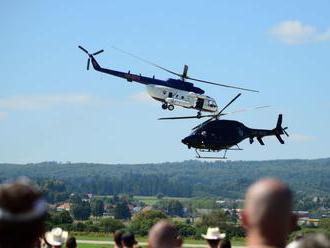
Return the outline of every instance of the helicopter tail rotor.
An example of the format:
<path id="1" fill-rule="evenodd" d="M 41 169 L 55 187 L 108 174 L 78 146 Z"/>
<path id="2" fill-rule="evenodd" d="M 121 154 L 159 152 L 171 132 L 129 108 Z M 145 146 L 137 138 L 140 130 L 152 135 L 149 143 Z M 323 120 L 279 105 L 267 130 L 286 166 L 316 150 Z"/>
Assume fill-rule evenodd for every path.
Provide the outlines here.
<path id="1" fill-rule="evenodd" d="M 87 70 L 89 70 L 91 59 L 94 59 L 93 55 L 94 56 L 95 56 L 105 51 L 103 49 L 98 51 L 91 54 L 84 48 L 83 47 L 79 45 L 78 48 L 79 48 L 85 53 L 88 55 L 87 66 Z"/>

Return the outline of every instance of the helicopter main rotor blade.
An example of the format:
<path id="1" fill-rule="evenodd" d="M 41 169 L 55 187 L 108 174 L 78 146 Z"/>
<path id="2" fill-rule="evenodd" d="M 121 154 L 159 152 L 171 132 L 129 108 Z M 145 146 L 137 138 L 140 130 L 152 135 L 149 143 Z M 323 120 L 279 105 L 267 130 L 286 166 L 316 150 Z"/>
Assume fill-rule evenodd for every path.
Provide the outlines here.
<path id="1" fill-rule="evenodd" d="M 220 116 L 223 111 L 234 102 L 237 98 L 241 96 L 241 93 L 240 93 L 234 97 L 229 103 L 222 108 L 216 116 Z"/>
<path id="2" fill-rule="evenodd" d="M 239 87 L 231 85 L 217 83 L 209 81 L 198 79 L 187 76 L 186 78 L 190 80 L 192 80 L 208 84 L 224 87 L 237 89 L 246 91 L 255 92 L 259 92 L 259 91 L 251 89 Z"/>
<path id="3" fill-rule="evenodd" d="M 158 118 L 158 120 L 171 120 L 186 119 L 198 119 L 212 116 L 210 115 L 204 115 L 200 116 L 184 116 L 170 117 L 166 117 Z"/>
<path id="4" fill-rule="evenodd" d="M 209 117 L 215 117 L 216 114 L 207 114 L 209 115 L 193 116 L 184 116 L 170 117 L 166 117 L 158 118 L 158 120 L 171 120 L 186 119 L 197 119 Z M 219 114 L 222 116 L 227 115 L 227 113 L 221 113 L 223 114 Z"/>
<path id="5" fill-rule="evenodd" d="M 222 116 L 238 113 L 244 112 L 252 110 L 261 109 L 271 107 L 270 105 L 264 105 L 266 106 L 261 106 L 253 107 L 249 108 L 241 109 L 234 111 L 223 113 L 224 112 L 220 113 L 218 112 L 214 114 L 202 115 L 200 117 L 196 116 L 188 116 L 170 117 L 166 117 L 158 118 L 158 120 L 170 120 L 187 119 L 197 119 L 209 117 Z M 284 133 L 285 133 L 286 128 L 283 129 Z"/>
<path id="6" fill-rule="evenodd" d="M 178 117 L 166 117 L 158 118 L 158 120 L 173 120 L 188 119 L 194 119 L 198 117 L 194 116 L 180 116 Z M 200 118 L 202 118 L 201 116 Z"/>
<path id="7" fill-rule="evenodd" d="M 161 69 L 167 72 L 177 76 L 182 77 L 182 75 L 176 72 L 172 71 L 157 64 L 147 60 L 143 58 L 129 52 L 127 52 L 119 48 L 113 46 L 114 49 L 123 53 L 130 56 L 135 58 L 143 62 L 153 66 L 157 68 Z"/>
<path id="8" fill-rule="evenodd" d="M 229 112 L 226 112 L 226 114 L 232 114 L 244 112 L 252 110 L 267 108 L 271 107 L 270 105 L 266 105 L 264 106 L 260 106 L 248 108 L 241 109 Z"/>
<path id="9" fill-rule="evenodd" d="M 186 64 L 184 67 L 184 69 L 182 74 L 175 72 L 159 65 L 153 62 L 147 60 L 143 58 L 129 52 L 123 50 L 119 48 L 113 46 L 114 49 L 132 57 L 151 65 L 155 67 L 163 70 L 174 75 L 178 76 L 182 78 L 182 80 L 187 79 L 213 85 L 215 85 L 230 88 L 253 92 L 259 92 L 259 91 L 251 89 L 239 87 L 231 85 L 217 83 L 209 81 L 199 79 L 190 77 L 187 75 L 188 67 Z"/>

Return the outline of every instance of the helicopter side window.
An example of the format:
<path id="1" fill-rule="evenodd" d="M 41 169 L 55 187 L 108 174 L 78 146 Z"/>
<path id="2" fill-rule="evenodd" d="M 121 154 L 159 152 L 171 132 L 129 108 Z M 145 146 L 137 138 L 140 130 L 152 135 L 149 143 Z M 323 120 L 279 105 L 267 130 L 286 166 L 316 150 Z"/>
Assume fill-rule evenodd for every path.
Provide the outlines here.
<path id="1" fill-rule="evenodd" d="M 169 92 L 168 96 L 169 98 L 173 98 L 173 93 L 171 92 Z"/>
<path id="2" fill-rule="evenodd" d="M 202 136 L 206 136 L 207 134 L 207 132 L 206 131 L 202 131 L 201 134 Z"/>
<path id="3" fill-rule="evenodd" d="M 166 95 L 166 91 L 164 89 L 163 94 Z"/>
<path id="4" fill-rule="evenodd" d="M 184 98 L 184 96 L 181 96 L 182 101 Z"/>

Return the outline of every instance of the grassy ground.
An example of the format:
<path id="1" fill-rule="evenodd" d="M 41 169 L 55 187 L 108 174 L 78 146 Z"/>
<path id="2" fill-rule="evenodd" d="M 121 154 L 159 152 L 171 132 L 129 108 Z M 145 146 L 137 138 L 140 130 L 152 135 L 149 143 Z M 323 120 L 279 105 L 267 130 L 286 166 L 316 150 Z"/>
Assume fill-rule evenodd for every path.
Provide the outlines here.
<path id="1" fill-rule="evenodd" d="M 89 240 L 108 241 L 112 241 L 113 239 L 112 234 L 100 234 L 92 233 L 86 234 L 76 233 L 72 233 L 72 235 L 76 237 L 77 240 Z M 201 239 L 199 240 L 189 238 L 185 238 L 183 243 L 190 244 L 205 244 L 205 241 Z M 244 246 L 245 242 L 244 238 L 233 238 L 231 241 L 233 246 Z M 78 246 L 81 247 L 91 247 L 89 248 L 98 247 L 110 247 L 110 245 L 97 245 L 87 246 L 90 244 L 82 244 Z M 136 237 L 136 240 L 142 242 L 147 242 L 147 237 L 138 237 L 140 236 Z"/>
<path id="2" fill-rule="evenodd" d="M 78 244 L 78 247 L 81 248 L 111 248 L 113 247 L 112 245 L 108 245 L 92 244 Z"/>

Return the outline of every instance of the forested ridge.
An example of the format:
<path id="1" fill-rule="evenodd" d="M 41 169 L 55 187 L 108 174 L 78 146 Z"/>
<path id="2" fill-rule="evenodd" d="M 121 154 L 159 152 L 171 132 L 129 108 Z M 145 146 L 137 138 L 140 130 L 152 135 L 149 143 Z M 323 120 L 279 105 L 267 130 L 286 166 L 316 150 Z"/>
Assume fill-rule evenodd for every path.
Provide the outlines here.
<path id="1" fill-rule="evenodd" d="M 155 195 L 159 193 L 169 196 L 180 196 L 184 197 L 201 196 L 218 196 L 232 198 L 242 197 L 248 185 L 259 178 L 268 176 L 277 177 L 289 183 L 292 188 L 298 193 L 330 197 L 330 158 L 325 159 L 305 160 L 283 160 L 261 161 L 226 161 L 206 162 L 194 160 L 170 163 L 148 164 L 109 164 L 45 162 L 32 164 L 0 164 L 0 180 L 2 181 L 23 176 L 27 176 L 39 182 L 44 182 L 50 179 L 63 182 L 67 191 L 100 194 L 100 195 L 125 193 L 137 195 Z"/>

